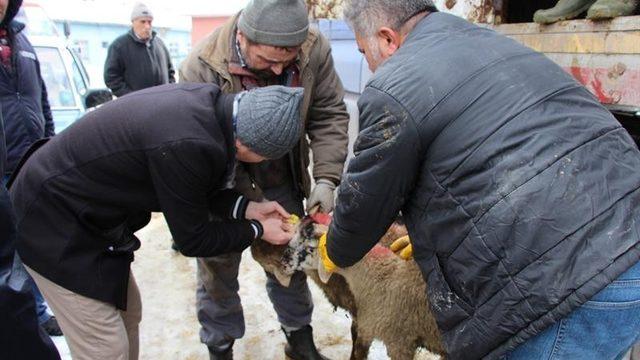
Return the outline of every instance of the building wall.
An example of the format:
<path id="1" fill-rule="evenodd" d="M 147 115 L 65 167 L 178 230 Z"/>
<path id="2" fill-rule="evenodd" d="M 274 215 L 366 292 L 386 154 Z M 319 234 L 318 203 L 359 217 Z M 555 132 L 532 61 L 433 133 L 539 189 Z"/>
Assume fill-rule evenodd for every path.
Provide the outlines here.
<path id="1" fill-rule="evenodd" d="M 131 27 L 124 25 L 98 24 L 92 23 L 70 22 L 70 26 L 71 34 L 69 38 L 69 44 L 80 56 L 89 75 L 92 87 L 104 87 L 103 72 L 104 64 L 109 46 L 114 39 L 128 31 Z M 190 30 L 159 28 L 154 29 L 167 47 L 177 74 L 177 70 L 181 62 L 187 55 L 191 48 L 191 41 Z M 62 21 L 54 21 L 61 35 L 64 33 Z"/>
<path id="2" fill-rule="evenodd" d="M 194 16 L 192 18 L 192 22 L 191 43 L 193 47 L 196 44 L 210 33 L 229 19 L 229 16 Z"/>

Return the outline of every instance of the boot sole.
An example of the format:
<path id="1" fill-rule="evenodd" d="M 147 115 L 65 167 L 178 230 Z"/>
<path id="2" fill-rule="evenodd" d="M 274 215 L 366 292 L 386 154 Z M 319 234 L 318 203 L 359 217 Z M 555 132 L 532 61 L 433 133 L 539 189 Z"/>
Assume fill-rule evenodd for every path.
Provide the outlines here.
<path id="1" fill-rule="evenodd" d="M 551 17 L 546 19 L 540 19 L 536 20 L 535 17 L 535 13 L 534 16 L 534 22 L 541 24 L 551 24 L 556 22 L 561 21 L 572 19 L 576 17 L 582 13 L 588 10 L 596 1 L 593 1 L 593 2 L 574 11 L 570 13 L 560 16 Z"/>

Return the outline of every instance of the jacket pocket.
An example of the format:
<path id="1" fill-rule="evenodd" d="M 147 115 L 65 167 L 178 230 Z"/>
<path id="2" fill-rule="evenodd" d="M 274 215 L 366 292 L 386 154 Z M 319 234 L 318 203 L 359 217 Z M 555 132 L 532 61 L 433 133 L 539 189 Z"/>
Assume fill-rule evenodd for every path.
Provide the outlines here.
<path id="1" fill-rule="evenodd" d="M 473 308 L 468 304 L 451 289 L 442 272 L 442 268 L 439 260 L 437 256 L 433 256 L 430 260 L 432 270 L 428 276 L 428 297 L 438 325 L 443 332 L 449 331 L 455 327 L 461 322 L 469 318 L 473 312 Z"/>

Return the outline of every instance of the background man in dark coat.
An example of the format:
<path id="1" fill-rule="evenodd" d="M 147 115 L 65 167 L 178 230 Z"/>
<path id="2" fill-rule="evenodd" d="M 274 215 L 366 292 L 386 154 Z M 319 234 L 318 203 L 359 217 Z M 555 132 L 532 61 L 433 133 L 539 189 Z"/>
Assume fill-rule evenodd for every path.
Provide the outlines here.
<path id="1" fill-rule="evenodd" d="M 119 37 L 110 45 L 104 67 L 104 81 L 114 94 L 119 97 L 134 91 L 154 86 L 175 82 L 173 66 L 171 62 L 170 55 L 165 45 L 152 29 L 153 13 L 143 4 L 139 3 L 134 6 L 131 16 L 132 29 Z"/>
<path id="2" fill-rule="evenodd" d="M 20 170 L 10 190 L 20 231 L 17 243 L 18 252 L 57 316 L 75 359 L 136 359 L 138 354 L 138 325 L 141 314 L 140 296 L 129 266 L 140 243 L 133 233 L 148 223 L 152 211 L 163 212 L 172 235 L 180 251 L 187 256 L 209 256 L 242 251 L 254 241 L 261 238 L 275 244 L 287 243 L 293 235 L 283 219 L 290 215 L 276 202 L 256 203 L 231 190 L 236 161 L 256 162 L 285 155 L 299 140 L 301 130 L 299 110 L 303 92 L 301 88 L 269 87 L 239 94 L 223 94 L 215 84 L 172 84 L 144 90 L 111 102 L 88 114 L 35 151 Z"/>
<path id="3" fill-rule="evenodd" d="M 544 56 L 493 31 L 478 27 L 460 18 L 435 11 L 431 0 L 348 0 L 344 14 L 355 30 L 357 42 L 374 74 L 359 99 L 360 133 L 355 146 L 355 155 L 339 187 L 334 218 L 327 237 L 325 264 L 346 267 L 356 262 L 375 244 L 401 210 L 409 231 L 415 256 L 428 286 L 429 300 L 451 359 L 497 358 L 508 352 L 507 359 L 561 358 L 572 359 L 619 359 L 640 335 L 640 158 L 640 153 L 630 136 L 615 119 L 582 85 Z"/>
<path id="4" fill-rule="evenodd" d="M 0 109 L 5 125 L 5 136 L 7 155 L 7 163 L 2 174 L 2 182 L 6 184 L 18 161 L 32 144 L 42 138 L 54 135 L 54 124 L 47 96 L 47 91 L 41 76 L 40 65 L 33 48 L 23 31 L 25 25 L 13 20 L 22 4 L 21 0 L 2 1 L 2 20 L 0 28 Z M 51 316 L 42 295 L 33 281 L 23 267 L 20 260 L 16 258 L 14 271 L 24 279 L 31 288 L 36 301 L 36 306 L 39 322 L 50 335 L 62 335 L 55 317 Z"/>

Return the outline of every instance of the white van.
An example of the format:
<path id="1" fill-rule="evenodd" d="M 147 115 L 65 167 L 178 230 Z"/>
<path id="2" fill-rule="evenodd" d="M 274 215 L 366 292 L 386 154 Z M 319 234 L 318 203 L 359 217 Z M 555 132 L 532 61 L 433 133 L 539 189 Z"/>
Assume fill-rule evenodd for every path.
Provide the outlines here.
<path id="1" fill-rule="evenodd" d="M 63 38 L 58 32 L 53 22 L 39 5 L 31 3 L 24 3 L 15 19 L 26 25 L 25 31 L 37 54 L 40 64 L 42 77 L 47 88 L 48 98 L 54 121 L 56 133 L 60 132 L 83 115 L 86 111 L 112 99 L 112 94 L 108 88 L 91 89 L 88 75 L 80 59 L 73 50 L 69 48 Z"/>

